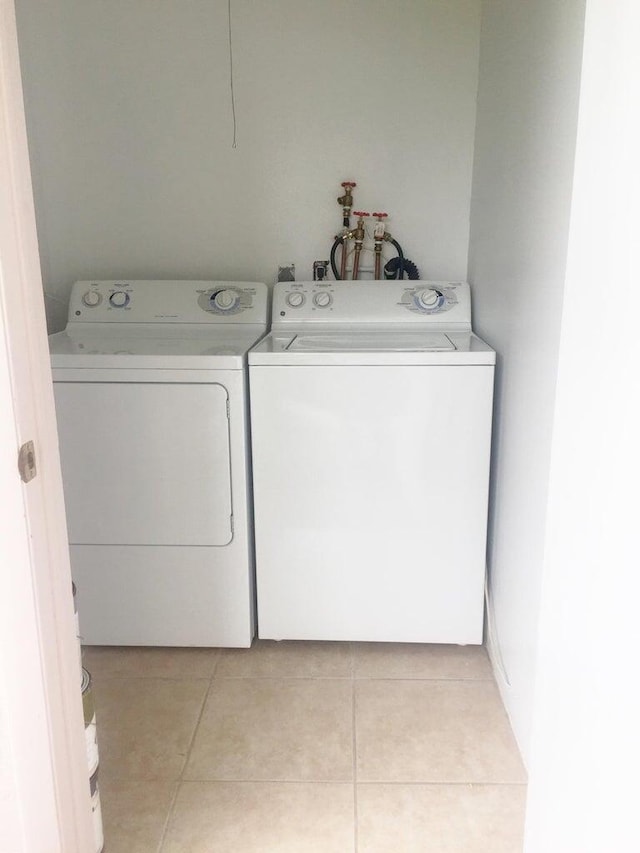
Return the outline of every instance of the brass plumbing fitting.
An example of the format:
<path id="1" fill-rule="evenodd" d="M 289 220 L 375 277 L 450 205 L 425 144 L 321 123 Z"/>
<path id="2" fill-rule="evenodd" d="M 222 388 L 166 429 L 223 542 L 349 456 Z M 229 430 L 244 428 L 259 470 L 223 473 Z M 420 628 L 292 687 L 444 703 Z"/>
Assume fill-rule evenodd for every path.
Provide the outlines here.
<path id="1" fill-rule="evenodd" d="M 351 181 L 346 181 L 341 183 L 341 185 L 344 189 L 344 194 L 336 200 L 343 208 L 343 227 L 348 228 L 350 224 L 350 218 L 353 201 L 352 190 L 356 187 L 356 183 Z"/>
<path id="2" fill-rule="evenodd" d="M 352 278 L 354 281 L 358 278 L 360 254 L 363 246 L 365 236 L 364 219 L 370 215 L 368 212 L 360 211 L 354 211 L 354 215 L 358 217 L 357 221 L 357 225 L 353 232 L 353 237 L 355 241 L 354 259 L 353 263 Z"/>
<path id="3" fill-rule="evenodd" d="M 347 241 L 354 238 L 355 234 L 354 230 L 345 229 L 341 234 L 335 235 L 335 241 L 334 245 L 341 242 L 340 280 L 345 280 L 346 270 L 347 252 L 346 247 Z"/>
<path id="4" fill-rule="evenodd" d="M 366 237 L 365 220 L 370 214 L 363 211 L 352 211 L 353 197 L 353 189 L 357 184 L 352 181 L 344 181 L 341 185 L 345 192 L 336 200 L 343 208 L 343 230 L 335 236 L 331 249 L 329 264 L 336 280 L 346 280 L 347 252 L 348 241 L 354 240 L 353 265 L 351 277 L 354 281 L 358 278 L 361 254 Z M 419 279 L 419 272 L 415 264 L 405 259 L 401 246 L 386 229 L 387 214 L 383 212 L 373 212 L 375 223 L 373 232 L 374 252 L 374 279 L 380 279 L 383 271 L 385 278 L 402 280 L 406 275 L 411 279 Z M 390 242 L 395 249 L 398 257 L 390 260 L 382 271 L 382 249 L 384 241 Z M 352 228 L 349 223 L 351 215 L 357 217 L 356 226 Z M 339 267 L 336 258 L 340 251 L 340 262 Z"/>
<path id="5" fill-rule="evenodd" d="M 359 229 L 350 229 L 350 219 L 353 200 L 352 190 L 357 184 L 351 181 L 344 181 L 341 185 L 344 189 L 344 195 L 337 199 L 338 203 L 343 206 L 343 223 L 344 231 L 335 237 L 336 241 L 341 241 L 342 245 L 340 275 L 341 280 L 345 280 L 347 256 L 346 247 L 347 240 L 356 238 Z M 364 238 L 364 230 L 360 222 L 362 233 L 362 241 Z"/>
<path id="6" fill-rule="evenodd" d="M 347 259 L 346 245 L 347 241 L 352 239 L 355 241 L 354 258 L 352 274 L 352 279 L 356 280 L 358 276 L 360 255 L 362 250 L 365 237 L 365 220 L 370 214 L 364 211 L 354 211 L 354 216 L 358 217 L 356 227 L 351 229 L 346 229 L 342 234 L 336 235 L 336 241 L 342 241 L 341 265 L 340 276 L 341 280 L 345 280 L 346 270 L 346 257 Z"/>
<path id="7" fill-rule="evenodd" d="M 384 220 L 388 217 L 388 214 L 383 212 L 375 212 L 371 215 L 378 220 L 374 227 L 374 279 L 380 279 L 382 250 L 382 244 L 386 237 Z"/>
<path id="8" fill-rule="evenodd" d="M 365 237 L 364 219 L 370 216 L 369 212 L 361 211 L 354 211 L 354 216 L 358 217 L 356 228 L 351 232 L 357 244 L 360 243 L 361 247 Z"/>

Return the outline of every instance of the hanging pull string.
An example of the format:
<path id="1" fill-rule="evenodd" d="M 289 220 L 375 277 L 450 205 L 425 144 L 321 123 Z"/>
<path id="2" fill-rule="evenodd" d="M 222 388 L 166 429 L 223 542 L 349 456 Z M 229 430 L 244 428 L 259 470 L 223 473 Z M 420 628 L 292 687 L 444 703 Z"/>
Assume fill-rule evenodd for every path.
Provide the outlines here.
<path id="1" fill-rule="evenodd" d="M 233 128 L 233 137 L 232 148 L 237 149 L 237 141 L 236 137 L 237 131 L 235 100 L 234 89 L 233 60 L 232 28 L 231 15 L 231 0 L 228 0 L 228 25 L 229 47 L 230 84 L 230 88 Z"/>

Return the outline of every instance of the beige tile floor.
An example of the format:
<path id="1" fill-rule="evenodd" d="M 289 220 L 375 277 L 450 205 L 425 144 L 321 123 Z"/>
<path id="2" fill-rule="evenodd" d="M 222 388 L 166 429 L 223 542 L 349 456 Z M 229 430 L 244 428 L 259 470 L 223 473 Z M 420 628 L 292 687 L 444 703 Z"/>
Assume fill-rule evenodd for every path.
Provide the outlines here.
<path id="1" fill-rule="evenodd" d="M 250 650 L 84 648 L 84 664 L 93 675 L 100 751 L 100 786 L 107 853 L 521 853 L 526 788 L 525 775 L 483 647 L 273 642 L 257 641 Z"/>

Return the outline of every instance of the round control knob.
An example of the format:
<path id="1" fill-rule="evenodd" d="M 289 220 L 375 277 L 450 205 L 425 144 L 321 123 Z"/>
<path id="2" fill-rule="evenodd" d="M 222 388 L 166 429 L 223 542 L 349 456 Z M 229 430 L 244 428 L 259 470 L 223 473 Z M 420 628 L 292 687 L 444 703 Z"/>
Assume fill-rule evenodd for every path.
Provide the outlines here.
<path id="1" fill-rule="evenodd" d="M 288 294 L 287 295 L 285 300 L 288 306 L 295 308 L 301 307 L 305 301 L 305 297 L 303 293 L 298 291 L 295 291 Z"/>
<path id="2" fill-rule="evenodd" d="M 416 300 L 419 307 L 426 308 L 433 308 L 437 306 L 441 295 L 438 291 L 429 288 L 416 294 Z"/>
<path id="3" fill-rule="evenodd" d="M 328 307 L 332 304 L 333 300 L 332 295 L 328 292 L 322 291 L 315 294 L 313 298 L 313 301 L 316 306 L 320 308 L 324 308 Z"/>
<path id="4" fill-rule="evenodd" d="M 130 300 L 129 294 L 124 291 L 116 291 L 112 293 L 109 300 L 111 305 L 115 307 L 123 307 L 127 306 Z"/>
<path id="5" fill-rule="evenodd" d="M 102 300 L 100 293 L 94 290 L 90 290 L 85 293 L 82 298 L 83 304 L 89 307 L 94 307 L 100 304 Z"/>
<path id="6" fill-rule="evenodd" d="M 212 295 L 211 300 L 214 307 L 221 311 L 230 311 L 237 307 L 239 300 L 239 296 L 236 291 L 229 289 L 223 289 Z"/>

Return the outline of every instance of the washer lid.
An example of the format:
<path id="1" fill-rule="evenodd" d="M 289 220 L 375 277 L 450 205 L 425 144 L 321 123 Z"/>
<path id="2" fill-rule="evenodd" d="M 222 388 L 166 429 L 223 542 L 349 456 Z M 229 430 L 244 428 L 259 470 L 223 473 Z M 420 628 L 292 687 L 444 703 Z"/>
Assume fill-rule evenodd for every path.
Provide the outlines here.
<path id="1" fill-rule="evenodd" d="M 249 366 L 343 366 L 412 365 L 495 365 L 495 351 L 473 333 L 450 329 L 445 332 L 419 332 L 414 329 L 410 330 L 373 328 L 368 330 L 358 329 L 354 330 L 338 329 L 312 332 L 308 327 L 288 330 L 280 329 L 271 332 L 249 351 Z"/>
<path id="2" fill-rule="evenodd" d="M 367 331 L 347 332 L 329 334 L 305 334 L 296 336 L 287 347 L 287 351 L 314 352 L 408 352 L 449 351 L 457 349 L 449 337 L 442 333 L 420 333 L 400 331 L 385 331 L 384 333 Z"/>

